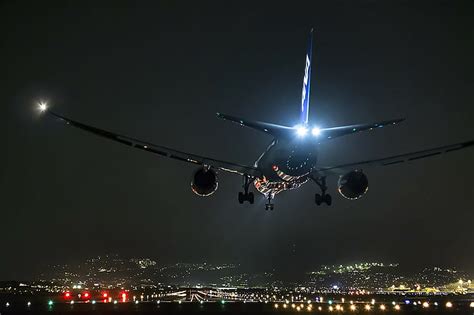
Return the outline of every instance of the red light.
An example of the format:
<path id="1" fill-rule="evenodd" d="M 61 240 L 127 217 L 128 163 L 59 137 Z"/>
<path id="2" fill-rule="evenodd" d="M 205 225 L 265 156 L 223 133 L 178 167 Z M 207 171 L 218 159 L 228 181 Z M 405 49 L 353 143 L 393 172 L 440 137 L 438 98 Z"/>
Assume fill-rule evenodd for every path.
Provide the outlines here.
<path id="1" fill-rule="evenodd" d="M 65 292 L 65 298 L 69 298 L 71 296 L 70 293 L 71 292 Z"/>
<path id="2" fill-rule="evenodd" d="M 85 292 L 84 295 L 85 298 L 88 298 L 89 297 L 89 293 L 87 292 Z"/>
<path id="3" fill-rule="evenodd" d="M 108 295 L 107 293 L 103 293 L 102 295 L 105 299 L 106 297 L 107 299 Z"/>
<path id="4" fill-rule="evenodd" d="M 127 295 L 125 294 L 127 293 L 123 293 L 121 294 L 122 300 L 122 302 L 126 302 Z"/>

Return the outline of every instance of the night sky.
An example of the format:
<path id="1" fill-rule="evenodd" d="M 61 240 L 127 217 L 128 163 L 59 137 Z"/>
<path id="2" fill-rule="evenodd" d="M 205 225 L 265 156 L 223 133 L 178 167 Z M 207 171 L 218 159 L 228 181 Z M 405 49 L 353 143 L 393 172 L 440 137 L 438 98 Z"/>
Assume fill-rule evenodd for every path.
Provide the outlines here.
<path id="1" fill-rule="evenodd" d="M 274 267 L 291 270 L 325 264 L 370 261 L 400 262 L 411 268 L 428 265 L 454 266 L 474 273 L 473 149 L 388 167 L 363 169 L 369 178 L 369 193 L 355 203 L 344 199 L 336 192 L 336 178 L 328 178 L 334 206 L 316 206 L 313 199 L 318 187 L 310 182 L 301 189 L 276 195 L 274 211 L 264 211 L 264 197 L 259 195 L 254 205 L 238 205 L 237 194 L 241 189 L 241 177 L 221 173 L 218 191 L 208 199 L 192 194 L 189 183 L 195 167 L 124 146 L 60 124 L 48 117 L 39 117 L 34 102 L 46 99 L 54 111 L 92 125 L 181 150 L 251 165 L 271 140 L 270 136 L 215 118 L 217 112 L 293 126 L 298 120 L 308 29 L 315 27 L 310 119 L 323 127 L 407 117 L 400 126 L 337 139 L 320 147 L 320 161 L 325 165 L 375 158 L 474 139 L 474 3 L 470 1 L 421 2 L 407 1 L 348 1 L 265 3 L 235 1 L 195 2 L 164 1 L 97 4 L 75 1 L 51 1 L 21 2 L 7 1 L 0 4 L 1 65 L 0 120 L 3 137 L 0 159 L 0 279 L 27 279 L 46 264 L 77 261 L 105 253 L 154 258 L 161 262 L 236 262 L 257 270 Z"/>

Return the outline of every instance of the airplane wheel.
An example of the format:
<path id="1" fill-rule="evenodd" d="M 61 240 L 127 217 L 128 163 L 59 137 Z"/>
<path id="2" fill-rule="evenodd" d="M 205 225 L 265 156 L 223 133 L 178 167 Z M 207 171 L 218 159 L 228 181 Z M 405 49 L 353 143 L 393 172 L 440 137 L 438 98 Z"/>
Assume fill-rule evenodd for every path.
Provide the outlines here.
<path id="1" fill-rule="evenodd" d="M 324 197 L 324 201 L 329 207 L 332 203 L 332 199 L 331 195 L 327 194 Z"/>
<path id="2" fill-rule="evenodd" d="M 248 193 L 248 200 L 250 204 L 254 204 L 254 196 L 253 192 L 249 192 L 251 193 Z"/>
<path id="3" fill-rule="evenodd" d="M 317 206 L 321 205 L 321 204 L 323 200 L 322 201 L 322 196 L 319 194 L 315 194 L 315 201 L 316 205 L 319 205 Z"/>
<path id="4" fill-rule="evenodd" d="M 239 192 L 238 195 L 238 200 L 240 204 L 243 204 L 244 200 L 244 196 L 242 192 Z"/>

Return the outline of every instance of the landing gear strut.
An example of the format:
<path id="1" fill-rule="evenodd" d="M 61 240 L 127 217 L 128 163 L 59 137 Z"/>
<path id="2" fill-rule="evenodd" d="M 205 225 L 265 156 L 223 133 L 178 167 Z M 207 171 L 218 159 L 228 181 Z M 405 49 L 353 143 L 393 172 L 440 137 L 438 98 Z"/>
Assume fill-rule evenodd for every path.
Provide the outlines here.
<path id="1" fill-rule="evenodd" d="M 314 182 L 318 185 L 321 190 L 321 194 L 316 193 L 315 196 L 315 202 L 318 206 L 322 204 L 322 203 L 326 203 L 329 207 L 330 206 L 332 202 L 332 198 L 330 194 L 326 194 L 327 189 L 326 180 L 326 176 L 322 176 L 324 177 L 312 178 Z"/>
<path id="2" fill-rule="evenodd" d="M 272 203 L 273 195 L 272 193 L 268 193 L 267 199 L 267 203 L 265 205 L 265 210 L 274 210 L 274 204 Z"/>
<path id="3" fill-rule="evenodd" d="M 242 186 L 244 190 L 244 192 L 239 192 L 238 195 L 238 200 L 240 204 L 243 204 L 244 201 L 248 201 L 251 204 L 255 203 L 254 202 L 254 196 L 253 192 L 248 192 L 251 181 L 251 178 L 248 176 L 244 176 L 244 182 Z"/>

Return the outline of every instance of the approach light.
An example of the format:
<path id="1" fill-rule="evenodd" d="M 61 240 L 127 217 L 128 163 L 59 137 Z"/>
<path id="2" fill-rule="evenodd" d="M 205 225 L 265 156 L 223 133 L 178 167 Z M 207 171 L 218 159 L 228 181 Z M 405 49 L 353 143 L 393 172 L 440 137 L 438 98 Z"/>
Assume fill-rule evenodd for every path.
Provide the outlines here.
<path id="1" fill-rule="evenodd" d="M 299 137 L 304 137 L 308 133 L 308 129 L 304 126 L 300 125 L 296 125 L 298 126 L 295 126 L 296 132 Z"/>
<path id="2" fill-rule="evenodd" d="M 318 127 L 314 127 L 311 132 L 313 136 L 317 137 L 318 136 L 321 134 L 321 129 Z"/>
<path id="3" fill-rule="evenodd" d="M 40 102 L 38 105 L 38 107 L 41 113 L 42 112 L 43 112 L 47 110 L 47 104 L 44 102 Z"/>

